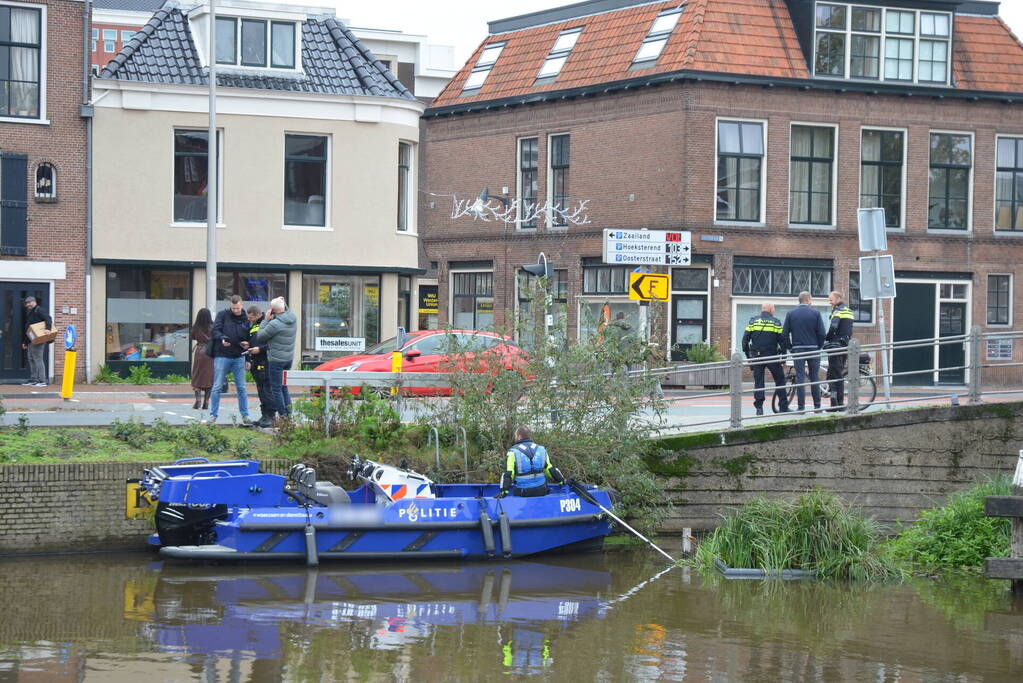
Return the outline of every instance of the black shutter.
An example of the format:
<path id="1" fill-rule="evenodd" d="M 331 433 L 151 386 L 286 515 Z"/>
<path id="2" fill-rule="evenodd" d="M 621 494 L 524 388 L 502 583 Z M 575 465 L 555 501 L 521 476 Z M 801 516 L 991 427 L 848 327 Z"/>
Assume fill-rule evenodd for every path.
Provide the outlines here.
<path id="1" fill-rule="evenodd" d="M 0 158 L 0 254 L 23 256 L 27 255 L 27 154 L 2 154 Z"/>

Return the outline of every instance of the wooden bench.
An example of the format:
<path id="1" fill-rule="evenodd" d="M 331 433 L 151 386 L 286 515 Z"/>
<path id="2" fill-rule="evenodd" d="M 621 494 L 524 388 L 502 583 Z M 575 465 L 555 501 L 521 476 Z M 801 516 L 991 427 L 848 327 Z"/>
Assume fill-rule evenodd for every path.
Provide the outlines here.
<path id="1" fill-rule="evenodd" d="M 1012 519 L 1011 545 L 1010 558 L 985 558 L 985 577 L 993 579 L 1010 579 L 1013 593 L 1018 596 L 1023 596 L 1023 451 L 1020 451 L 1013 479 L 1013 496 L 989 496 L 985 498 L 985 512 L 988 517 L 1007 517 Z"/>

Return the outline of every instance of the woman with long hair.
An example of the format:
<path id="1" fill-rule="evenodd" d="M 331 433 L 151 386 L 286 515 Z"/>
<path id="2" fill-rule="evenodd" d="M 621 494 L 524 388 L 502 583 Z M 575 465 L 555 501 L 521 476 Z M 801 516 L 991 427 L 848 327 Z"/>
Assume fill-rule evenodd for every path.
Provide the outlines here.
<path id="1" fill-rule="evenodd" d="M 193 409 L 207 410 L 213 379 L 213 360 L 206 352 L 206 347 L 212 333 L 213 320 L 210 310 L 204 307 L 199 310 L 197 314 L 191 330 L 191 339 L 196 342 L 192 360 L 191 385 L 194 391 L 195 398 Z"/>

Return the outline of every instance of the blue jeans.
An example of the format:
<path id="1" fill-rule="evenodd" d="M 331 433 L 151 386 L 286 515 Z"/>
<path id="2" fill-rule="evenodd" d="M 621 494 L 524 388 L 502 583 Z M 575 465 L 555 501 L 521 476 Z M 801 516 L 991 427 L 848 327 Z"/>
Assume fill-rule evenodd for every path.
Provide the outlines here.
<path id="1" fill-rule="evenodd" d="M 233 374 L 238 398 L 239 411 L 244 419 L 249 419 L 247 396 L 245 384 L 245 357 L 232 358 L 217 356 L 214 360 L 214 374 L 210 406 L 210 417 L 215 420 L 218 415 L 222 387 L 226 384 L 226 377 L 229 372 Z"/>
<path id="2" fill-rule="evenodd" d="M 819 381 L 820 359 L 819 354 L 808 358 L 797 358 L 793 360 L 796 373 L 796 385 L 804 384 L 810 381 L 815 382 Z M 810 386 L 814 408 L 821 408 L 821 391 L 819 383 Z M 798 409 L 802 411 L 805 407 L 805 386 L 798 386 L 796 390 Z M 816 350 L 812 348 L 794 347 L 790 352 L 795 355 L 803 354 Z M 809 367 L 809 373 L 806 372 Z"/>
<path id="3" fill-rule="evenodd" d="M 269 363 L 268 368 L 268 376 L 271 395 L 273 399 L 275 409 L 278 415 L 282 417 L 289 417 L 292 403 L 287 386 L 283 384 L 283 372 L 291 369 L 291 361 L 283 364 L 273 363 Z"/>

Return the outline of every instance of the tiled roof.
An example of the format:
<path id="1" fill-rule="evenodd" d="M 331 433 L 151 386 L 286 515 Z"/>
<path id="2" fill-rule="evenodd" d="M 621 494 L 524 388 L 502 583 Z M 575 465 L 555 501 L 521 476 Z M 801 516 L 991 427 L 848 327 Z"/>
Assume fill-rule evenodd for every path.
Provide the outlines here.
<path id="1" fill-rule="evenodd" d="M 699 72 L 771 79 L 821 81 L 812 78 L 786 0 L 672 0 L 629 7 L 489 36 L 431 105 L 437 108 L 579 88 L 675 72 Z M 953 62 L 956 89 L 1023 94 L 1023 47 L 997 16 L 956 16 Z M 683 14 L 654 66 L 633 70 L 633 60 L 658 12 L 684 4 Z M 536 76 L 560 30 L 583 27 L 580 37 L 555 81 L 535 86 Z M 485 45 L 504 41 L 508 43 L 481 88 L 473 94 L 462 96 L 463 85 Z"/>
<path id="2" fill-rule="evenodd" d="M 302 71 L 293 75 L 277 70 L 271 71 L 219 65 L 217 71 L 217 86 L 266 90 L 391 97 L 413 100 L 414 96 L 388 70 L 339 20 L 332 16 L 305 19 L 302 25 Z M 157 10 L 149 21 L 99 74 L 100 79 L 172 84 L 204 85 L 208 83 L 207 70 L 201 63 L 184 13 L 171 3 Z"/>
<path id="3" fill-rule="evenodd" d="M 99 10 L 132 11 L 152 13 L 164 4 L 164 0 L 93 0 L 93 8 Z"/>

